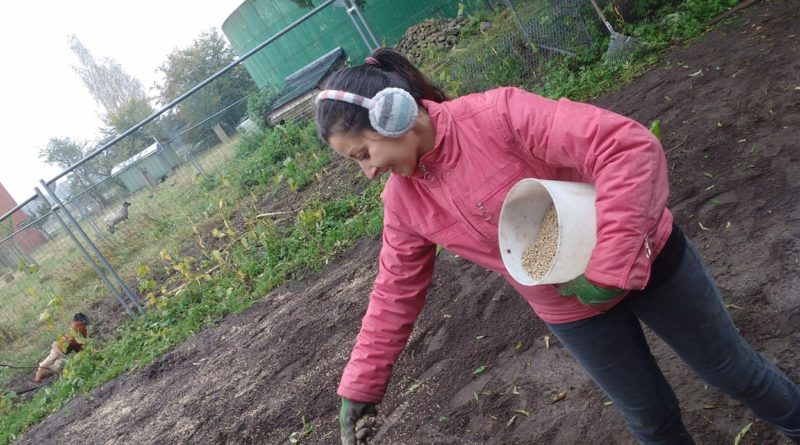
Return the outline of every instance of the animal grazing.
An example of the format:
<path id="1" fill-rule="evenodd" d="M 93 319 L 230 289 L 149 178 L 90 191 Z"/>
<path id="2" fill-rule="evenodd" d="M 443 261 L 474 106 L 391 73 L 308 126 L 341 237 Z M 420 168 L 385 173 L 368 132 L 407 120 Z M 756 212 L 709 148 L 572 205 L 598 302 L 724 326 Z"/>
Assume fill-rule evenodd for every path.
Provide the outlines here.
<path id="1" fill-rule="evenodd" d="M 108 215 L 103 219 L 105 223 L 111 233 L 115 233 L 115 226 L 124 220 L 128 219 L 128 207 L 132 204 L 126 201 L 122 203 L 122 206 L 112 213 Z"/>

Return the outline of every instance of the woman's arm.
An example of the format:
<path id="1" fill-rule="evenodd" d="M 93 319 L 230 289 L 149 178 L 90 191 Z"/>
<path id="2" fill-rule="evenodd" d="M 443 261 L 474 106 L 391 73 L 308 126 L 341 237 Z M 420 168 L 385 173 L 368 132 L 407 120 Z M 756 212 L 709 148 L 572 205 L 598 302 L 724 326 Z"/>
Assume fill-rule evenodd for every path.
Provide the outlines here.
<path id="1" fill-rule="evenodd" d="M 348 364 L 344 371 L 338 391 L 338 395 L 354 401 L 378 403 L 382 400 L 394 363 L 404 348 L 418 316 L 424 305 L 426 293 L 432 277 L 435 257 L 435 245 L 421 237 L 406 230 L 394 216 L 390 210 L 386 209 L 384 219 L 383 244 L 380 256 L 379 269 L 366 313 Z"/>
<path id="2" fill-rule="evenodd" d="M 517 89 L 510 88 L 502 90 L 498 105 L 510 125 L 513 140 L 531 155 L 551 166 L 577 169 L 584 177 L 592 178 L 597 194 L 597 243 L 584 275 L 594 283 L 625 289 L 640 289 L 645 286 L 648 274 L 630 274 L 632 269 L 649 270 L 654 243 L 651 239 L 664 212 L 669 194 L 666 161 L 661 144 L 645 127 L 630 118 L 587 104 L 562 99 L 557 102 Z"/>

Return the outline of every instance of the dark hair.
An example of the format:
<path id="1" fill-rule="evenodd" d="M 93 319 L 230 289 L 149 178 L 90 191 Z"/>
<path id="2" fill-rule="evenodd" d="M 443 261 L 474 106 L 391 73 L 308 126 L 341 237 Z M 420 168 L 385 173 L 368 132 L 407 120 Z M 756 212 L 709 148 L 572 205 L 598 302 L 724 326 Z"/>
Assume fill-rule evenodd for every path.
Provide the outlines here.
<path id="1" fill-rule="evenodd" d="M 392 49 L 380 48 L 370 55 L 378 63 L 358 65 L 341 70 L 333 74 L 323 89 L 339 90 L 357 94 L 369 98 L 385 88 L 396 87 L 408 91 L 420 107 L 422 99 L 440 103 L 449 100 L 445 92 L 432 84 L 424 74 L 400 53 Z M 317 104 L 316 118 L 318 137 L 327 143 L 329 138 L 333 133 L 357 133 L 367 129 L 372 129 L 367 110 L 360 106 L 341 101 L 331 100 L 322 100 Z"/>
<path id="2" fill-rule="evenodd" d="M 73 318 L 73 321 L 81 322 L 85 325 L 89 325 L 90 324 L 90 320 L 89 319 L 85 314 L 81 313 L 76 313 Z"/>

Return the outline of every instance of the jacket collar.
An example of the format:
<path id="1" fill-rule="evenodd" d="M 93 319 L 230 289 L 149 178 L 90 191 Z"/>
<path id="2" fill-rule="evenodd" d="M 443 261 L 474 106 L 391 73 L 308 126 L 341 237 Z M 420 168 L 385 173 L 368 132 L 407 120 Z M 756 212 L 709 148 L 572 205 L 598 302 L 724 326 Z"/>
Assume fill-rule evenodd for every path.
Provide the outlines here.
<path id="1" fill-rule="evenodd" d="M 445 138 L 449 136 L 452 128 L 452 116 L 444 104 L 422 99 L 422 104 L 430 116 L 431 122 L 435 132 L 435 137 L 434 148 L 419 158 L 418 164 L 424 164 L 427 169 L 442 162 L 445 150 L 443 148 Z M 413 175 L 412 178 L 422 179 L 426 173 L 418 166 Z"/>

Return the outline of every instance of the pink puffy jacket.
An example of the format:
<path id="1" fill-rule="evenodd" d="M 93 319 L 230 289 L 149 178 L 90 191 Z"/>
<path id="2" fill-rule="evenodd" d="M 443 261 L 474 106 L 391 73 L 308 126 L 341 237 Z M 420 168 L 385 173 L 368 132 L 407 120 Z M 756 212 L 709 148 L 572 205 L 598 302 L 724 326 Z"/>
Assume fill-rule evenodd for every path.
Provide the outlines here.
<path id="1" fill-rule="evenodd" d="M 337 393 L 353 401 L 381 402 L 394 364 L 405 345 L 424 303 L 426 292 L 432 278 L 436 244 L 505 277 L 531 305 L 539 317 L 549 323 L 564 323 L 591 317 L 615 305 L 622 297 L 604 305 L 588 306 L 557 294 L 554 285 L 525 287 L 512 280 L 503 265 L 498 246 L 498 215 L 507 192 L 518 180 L 529 177 L 594 183 L 597 194 L 597 242 L 584 275 L 593 282 L 623 289 L 643 289 L 648 280 L 652 262 L 671 232 L 672 216 L 666 207 L 668 192 L 666 160 L 660 143 L 647 128 L 626 117 L 590 105 L 566 100 L 551 100 L 514 88 L 501 88 L 443 103 L 422 101 L 436 129 L 435 149 L 420 158 L 418 169 L 412 177 L 390 176 L 383 193 L 384 207 L 383 244 L 379 260 L 379 270 L 357 340 Z"/>

